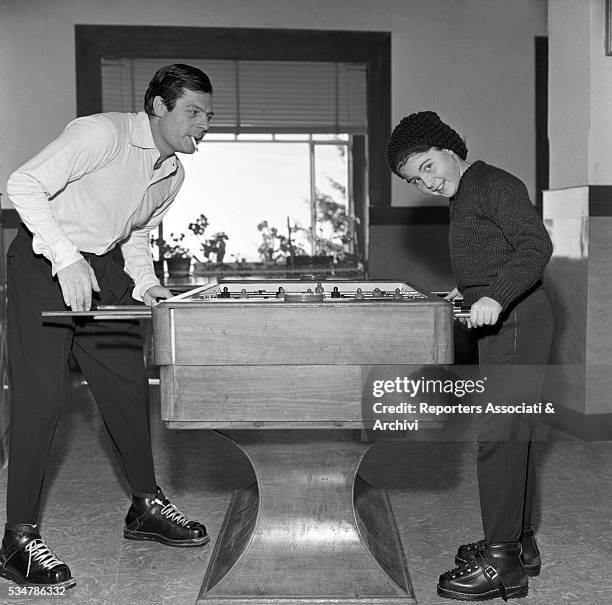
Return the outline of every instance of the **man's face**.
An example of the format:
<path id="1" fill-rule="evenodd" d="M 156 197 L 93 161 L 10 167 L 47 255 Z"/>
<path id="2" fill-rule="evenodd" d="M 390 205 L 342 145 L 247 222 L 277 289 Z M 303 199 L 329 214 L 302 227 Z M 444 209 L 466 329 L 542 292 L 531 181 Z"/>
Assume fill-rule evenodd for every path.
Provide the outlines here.
<path id="1" fill-rule="evenodd" d="M 457 191 L 461 174 L 461 166 L 457 156 L 447 149 L 430 148 L 430 150 L 412 155 L 408 159 L 398 172 L 401 177 L 418 188 L 422 192 L 427 194 L 448 197 L 452 197 Z"/>
<path id="2" fill-rule="evenodd" d="M 156 142 L 161 154 L 172 154 L 176 152 L 191 154 L 196 151 L 196 147 L 209 129 L 211 120 L 213 116 L 212 97 L 210 93 L 196 92 L 184 88 L 183 94 L 177 99 L 173 110 L 167 109 L 160 97 L 156 97 L 154 104 L 156 114 L 159 118 L 158 127 L 158 136 Z"/>

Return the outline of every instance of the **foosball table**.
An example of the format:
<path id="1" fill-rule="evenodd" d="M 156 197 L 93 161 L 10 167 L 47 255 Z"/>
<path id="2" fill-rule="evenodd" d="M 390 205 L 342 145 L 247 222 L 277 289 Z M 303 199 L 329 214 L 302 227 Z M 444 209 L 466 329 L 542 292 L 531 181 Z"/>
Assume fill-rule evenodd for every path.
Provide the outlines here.
<path id="1" fill-rule="evenodd" d="M 404 282 L 335 280 L 313 281 L 289 280 L 226 280 L 178 295 L 152 308 L 155 357 L 160 373 L 162 419 L 170 429 L 212 429 L 220 432 L 244 451 L 254 468 L 257 483 L 233 494 L 196 602 L 219 605 L 322 604 L 366 605 L 415 603 L 411 581 L 388 496 L 384 490 L 374 488 L 359 476 L 358 465 L 373 442 L 364 437 L 364 396 L 376 367 L 445 365 L 453 362 L 453 305 Z"/>

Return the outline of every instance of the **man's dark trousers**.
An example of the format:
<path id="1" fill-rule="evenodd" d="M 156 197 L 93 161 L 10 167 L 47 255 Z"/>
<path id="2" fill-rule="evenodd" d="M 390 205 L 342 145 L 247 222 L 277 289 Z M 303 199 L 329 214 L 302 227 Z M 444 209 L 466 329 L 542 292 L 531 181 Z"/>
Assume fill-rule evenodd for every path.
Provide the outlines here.
<path id="1" fill-rule="evenodd" d="M 67 317 L 42 319 L 41 312 L 66 309 L 57 278 L 51 276 L 51 264 L 46 258 L 33 252 L 31 234 L 22 224 L 7 253 L 8 303 L 8 353 L 10 369 L 11 413 L 7 505 L 7 523 L 38 524 L 42 489 L 50 446 L 65 403 L 70 353 L 74 355 L 87 381 L 115 447 L 132 493 L 155 493 L 156 486 L 152 457 L 149 421 L 148 384 L 143 354 L 141 328 L 137 321 L 100 321 Z M 117 247 L 104 255 L 84 254 L 94 271 L 102 292 L 93 297 L 96 305 L 124 305 L 137 303 L 131 296 L 133 283 L 124 271 L 121 250 Z"/>

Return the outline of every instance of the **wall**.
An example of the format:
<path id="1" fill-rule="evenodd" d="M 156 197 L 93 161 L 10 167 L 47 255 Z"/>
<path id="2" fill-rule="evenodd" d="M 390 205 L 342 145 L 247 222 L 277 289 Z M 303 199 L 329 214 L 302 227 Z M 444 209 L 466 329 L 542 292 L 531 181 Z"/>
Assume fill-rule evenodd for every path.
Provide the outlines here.
<path id="1" fill-rule="evenodd" d="M 567 431 L 588 439 L 609 439 L 612 432 L 612 407 L 610 400 L 611 317 L 609 311 L 611 288 L 610 254 L 612 245 L 612 56 L 605 56 L 605 0 L 550 0 L 549 5 L 549 104 L 550 190 L 544 193 L 543 212 L 553 239 L 554 253 L 545 275 L 555 317 L 555 336 L 550 360 L 556 365 L 554 380 L 547 381 L 543 392 L 557 398 L 561 412 L 556 419 L 568 423 Z"/>
<path id="2" fill-rule="evenodd" d="M 549 11 L 549 129 L 550 159 L 550 189 L 578 185 L 585 185 L 588 181 L 588 137 L 590 125 L 590 81 L 591 77 L 589 64 L 590 46 L 588 11 L 588 0 L 559 0 L 550 2 Z M 571 155 L 566 151 L 572 149 Z"/>
<path id="3" fill-rule="evenodd" d="M 534 194 L 534 36 L 547 34 L 546 0 L 382 0 L 376 3 L 366 0 L 178 0 L 171 3 L 141 0 L 0 0 L 0 78 L 4 84 L 0 89 L 0 192 L 4 191 L 8 174 L 55 136 L 75 114 L 74 24 L 97 24 L 301 28 L 392 31 L 392 111 L 394 124 L 405 114 L 427 108 L 434 109 L 466 136 L 471 158 L 486 158 L 521 176 Z M 394 205 L 417 205 L 423 201 L 410 196 L 410 189 L 394 179 L 392 199 Z M 11 206 L 4 195 L 3 206 Z"/>
<path id="4" fill-rule="evenodd" d="M 612 56 L 605 56 L 605 0 L 554 0 L 549 6 L 550 55 L 549 68 L 549 127 L 550 149 L 550 189 L 590 185 L 612 185 L 612 90 Z"/>

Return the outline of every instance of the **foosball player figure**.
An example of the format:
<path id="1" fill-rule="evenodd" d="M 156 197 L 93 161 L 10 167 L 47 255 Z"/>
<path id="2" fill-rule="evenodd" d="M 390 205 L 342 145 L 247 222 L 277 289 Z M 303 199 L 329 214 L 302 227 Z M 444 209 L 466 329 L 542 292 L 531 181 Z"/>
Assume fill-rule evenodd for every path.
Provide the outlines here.
<path id="1" fill-rule="evenodd" d="M 391 171 L 423 193 L 450 198 L 449 244 L 453 271 L 457 287 L 447 298 L 461 294 L 471 313 L 465 324 L 477 332 L 480 371 L 491 368 L 494 375 L 492 396 L 513 404 L 538 402 L 544 370 L 548 360 L 553 330 L 551 309 L 540 279 L 552 253 L 551 240 L 521 181 L 510 173 L 481 161 L 466 162 L 467 148 L 458 133 L 430 110 L 404 117 L 393 131 L 388 143 L 388 159 Z M 510 414 L 483 414 L 478 416 L 477 471 L 484 539 L 459 546 L 455 561 L 456 568 L 439 575 L 438 595 L 461 600 L 484 600 L 500 597 L 505 599 L 526 596 L 528 592 L 528 575 L 535 576 L 540 572 L 541 561 L 534 534 L 534 508 L 535 474 L 532 415 Z"/>

